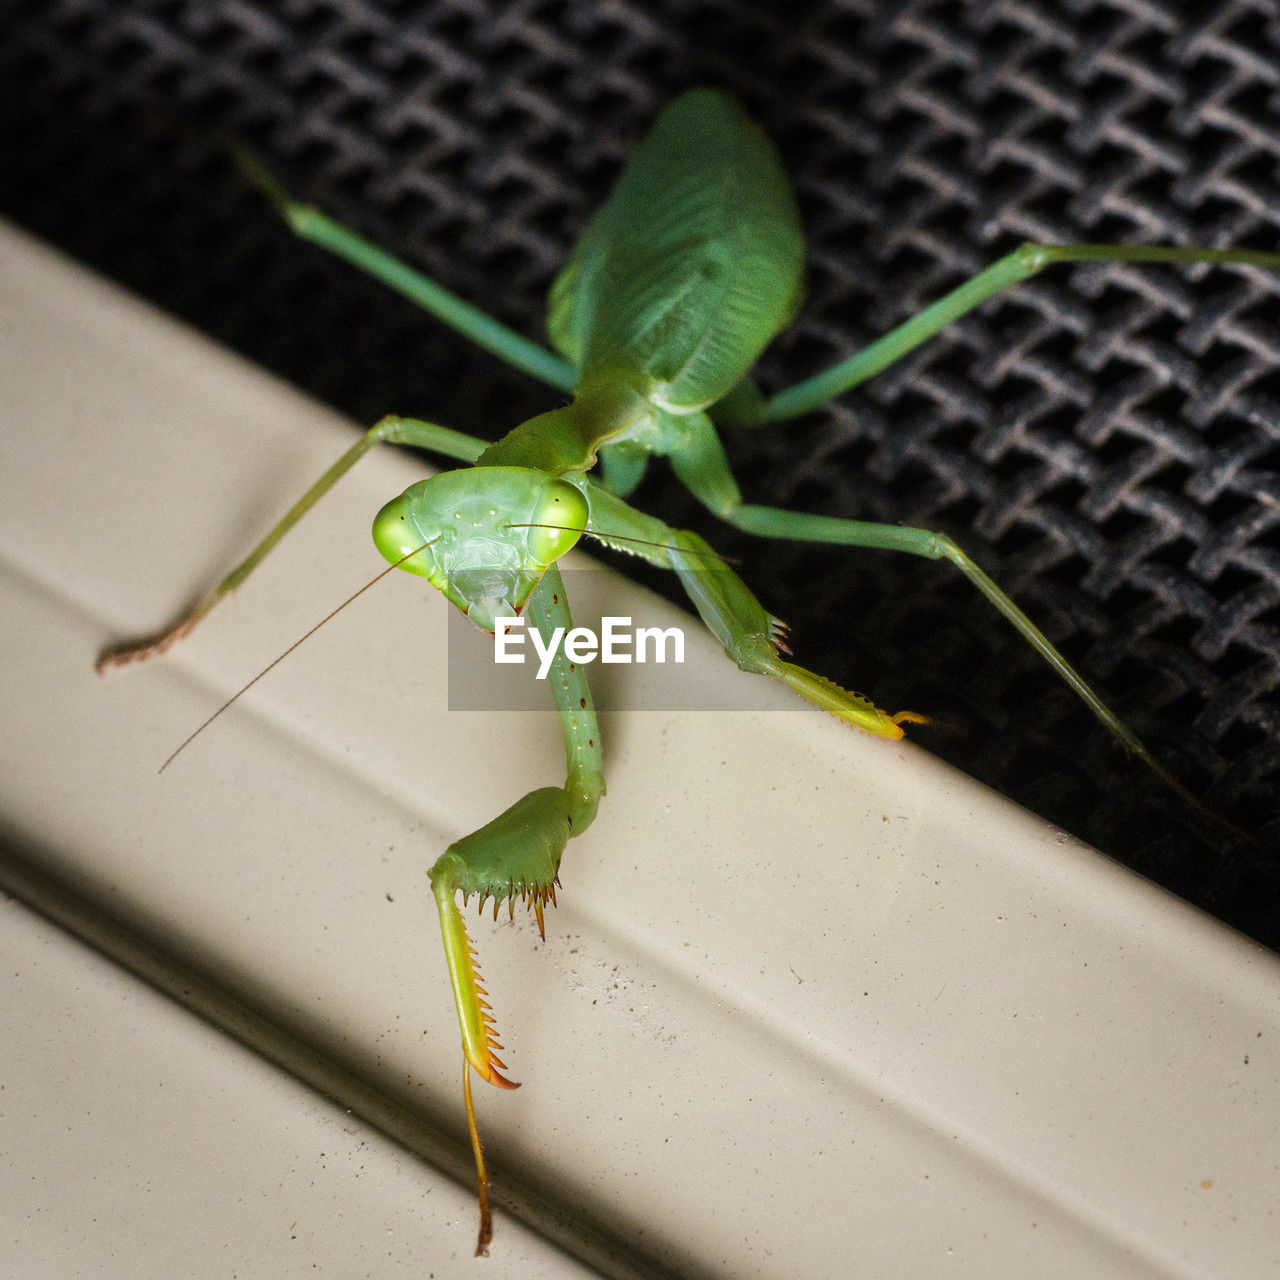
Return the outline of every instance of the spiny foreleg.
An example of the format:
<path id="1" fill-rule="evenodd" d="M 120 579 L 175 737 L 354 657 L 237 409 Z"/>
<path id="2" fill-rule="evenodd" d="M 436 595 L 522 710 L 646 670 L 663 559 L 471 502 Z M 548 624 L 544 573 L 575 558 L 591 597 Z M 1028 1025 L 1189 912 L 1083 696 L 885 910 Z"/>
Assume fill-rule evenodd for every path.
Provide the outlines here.
<path id="1" fill-rule="evenodd" d="M 561 719 L 566 749 L 566 780 L 563 787 L 546 787 L 530 792 L 485 826 L 451 844 L 430 871 L 432 889 L 439 913 L 446 956 L 461 1031 L 464 1056 L 464 1100 L 477 1173 L 481 1217 L 476 1254 L 486 1254 L 492 1231 L 487 1172 L 475 1117 L 468 1069 L 498 1087 L 517 1088 L 506 1076 L 492 1012 L 458 902 L 478 897 L 481 910 L 492 899 L 495 918 L 504 902 L 512 915 L 518 899 L 526 903 L 536 916 L 540 933 L 544 933 L 544 907 L 554 903 L 561 857 L 569 839 L 585 830 L 594 818 L 604 787 L 599 729 L 581 664 L 572 664 L 558 647 L 548 678 Z M 560 574 L 553 564 L 529 599 L 525 617 L 549 642 L 557 626 L 567 632 L 573 627 Z"/>

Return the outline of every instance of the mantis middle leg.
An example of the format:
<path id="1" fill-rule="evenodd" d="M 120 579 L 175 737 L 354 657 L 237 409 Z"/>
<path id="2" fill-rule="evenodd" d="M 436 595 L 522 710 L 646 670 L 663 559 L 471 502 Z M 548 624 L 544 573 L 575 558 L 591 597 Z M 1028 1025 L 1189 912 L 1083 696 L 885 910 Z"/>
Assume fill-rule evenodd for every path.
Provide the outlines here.
<path id="1" fill-rule="evenodd" d="M 703 621 L 722 643 L 728 656 L 745 672 L 772 676 L 815 705 L 861 730 L 886 738 L 902 738 L 902 722 L 925 720 L 914 712 L 885 713 L 865 698 L 783 658 L 786 625 L 765 609 L 746 585 L 700 536 L 689 531 L 674 528 L 629 506 L 625 501 L 585 480 L 591 508 L 589 532 L 601 542 L 676 572 Z"/>

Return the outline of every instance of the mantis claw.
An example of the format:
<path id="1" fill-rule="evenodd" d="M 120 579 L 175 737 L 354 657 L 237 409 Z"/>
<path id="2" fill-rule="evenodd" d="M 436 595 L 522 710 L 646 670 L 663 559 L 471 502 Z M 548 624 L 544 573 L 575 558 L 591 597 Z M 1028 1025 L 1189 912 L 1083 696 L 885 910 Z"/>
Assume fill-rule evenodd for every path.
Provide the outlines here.
<path id="1" fill-rule="evenodd" d="M 570 818 L 576 795 L 567 788 L 544 788 L 527 795 L 487 825 L 451 845 L 431 869 L 431 884 L 440 919 L 445 952 L 461 1031 L 464 1060 L 464 1100 L 476 1168 L 481 1221 L 476 1254 L 485 1255 L 492 1228 L 488 1197 L 488 1177 L 477 1127 L 471 1087 L 471 1071 L 490 1084 L 510 1090 L 519 1086 L 508 1077 L 491 1005 L 481 976 L 475 949 L 465 925 L 462 908 L 474 893 L 481 911 L 492 900 L 495 919 L 504 900 L 512 917 L 517 897 L 528 905 L 545 940 L 545 905 L 555 900 L 555 883 L 561 855 L 571 832 Z"/>

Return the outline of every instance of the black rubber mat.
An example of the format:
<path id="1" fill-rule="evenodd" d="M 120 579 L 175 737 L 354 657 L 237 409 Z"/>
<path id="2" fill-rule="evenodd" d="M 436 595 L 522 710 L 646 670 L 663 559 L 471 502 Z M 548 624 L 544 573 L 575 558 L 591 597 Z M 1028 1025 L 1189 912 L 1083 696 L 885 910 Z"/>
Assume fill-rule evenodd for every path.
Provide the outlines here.
<path id="1" fill-rule="evenodd" d="M 1112 0 L 742 4 L 724 0 L 372 3 L 355 0 L 0 0 L 0 210 L 364 422 L 394 409 L 493 437 L 557 399 L 318 251 L 294 241 L 197 134 L 220 130 L 248 140 L 295 190 L 528 334 L 541 335 L 545 290 L 588 215 L 661 105 L 688 84 L 716 83 L 740 95 L 778 143 L 799 191 L 812 251 L 809 300 L 797 325 L 768 352 L 760 376 L 770 388 L 798 379 L 882 331 L 1022 240 L 1156 241 L 1280 249 L 1280 6 L 1270 0 Z M 1280 280 L 1258 271 L 1086 268 L 1058 272 L 991 303 L 842 402 L 789 427 L 729 436 L 728 447 L 748 499 L 949 531 L 999 578 L 1184 784 L 1258 840 L 1252 850 L 1202 832 L 1159 783 L 1131 761 L 952 569 L 887 555 L 755 542 L 716 526 L 658 467 L 636 502 L 702 531 L 737 558 L 767 606 L 790 621 L 798 660 L 888 705 L 932 712 L 955 728 L 916 734 L 930 749 L 1275 948 L 1280 938 Z"/>

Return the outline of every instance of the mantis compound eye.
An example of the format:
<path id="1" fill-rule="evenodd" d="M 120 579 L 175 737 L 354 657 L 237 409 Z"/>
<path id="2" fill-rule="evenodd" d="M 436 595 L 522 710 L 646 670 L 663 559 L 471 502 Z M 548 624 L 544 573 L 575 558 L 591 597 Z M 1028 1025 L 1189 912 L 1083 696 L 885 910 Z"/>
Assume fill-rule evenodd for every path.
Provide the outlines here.
<path id="1" fill-rule="evenodd" d="M 565 553 L 579 540 L 586 526 L 589 514 L 587 501 L 579 490 L 567 482 L 560 480 L 551 480 L 546 486 L 537 510 L 531 517 L 531 527 L 527 530 L 529 555 L 539 564 L 549 565 Z"/>
<path id="2" fill-rule="evenodd" d="M 413 555 L 398 566 L 407 572 L 433 580 L 437 573 L 437 562 L 429 547 L 423 545 L 429 541 L 414 516 L 410 490 L 385 505 L 377 514 L 372 529 L 373 539 L 380 553 L 393 565 L 417 550 Z"/>

